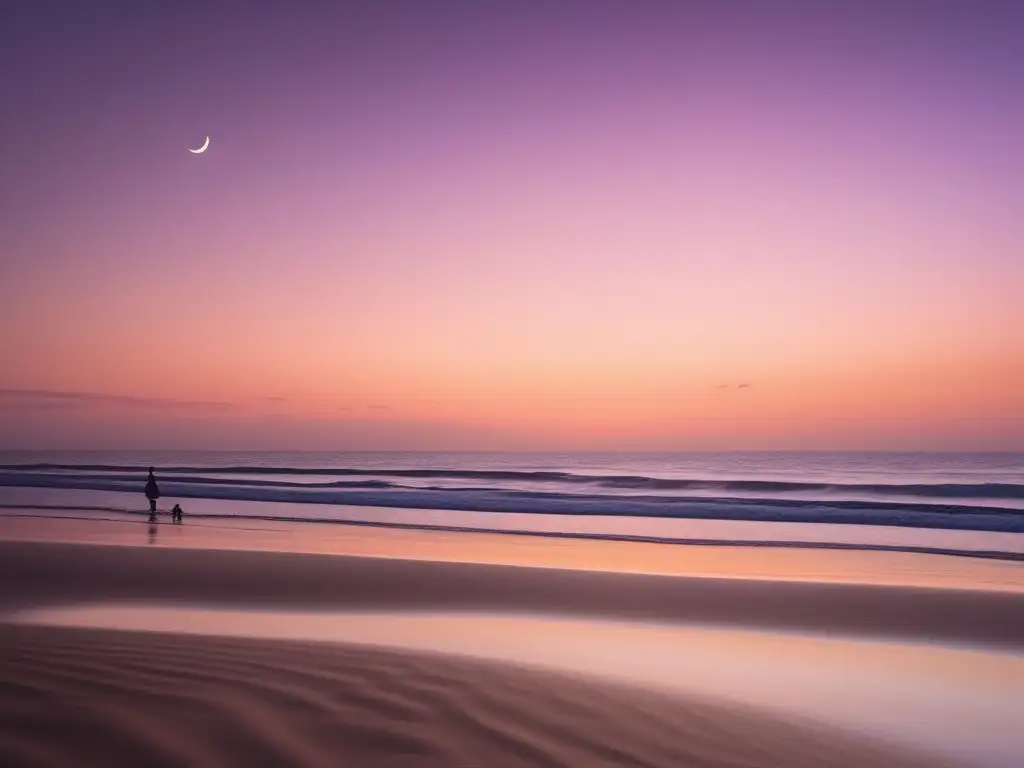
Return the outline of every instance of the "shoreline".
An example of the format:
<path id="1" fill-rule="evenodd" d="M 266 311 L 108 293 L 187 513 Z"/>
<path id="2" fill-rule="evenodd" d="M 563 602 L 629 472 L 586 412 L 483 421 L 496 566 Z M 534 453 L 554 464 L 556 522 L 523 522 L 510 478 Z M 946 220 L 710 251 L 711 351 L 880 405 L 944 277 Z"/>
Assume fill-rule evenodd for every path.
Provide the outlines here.
<path id="1" fill-rule="evenodd" d="M 421 526 L 296 522 L 230 516 L 210 518 L 186 515 L 184 525 L 173 525 L 165 516 L 150 524 L 147 513 L 103 517 L 93 514 L 0 514 L 0 540 L 110 544 L 115 545 L 326 554 L 611 572 L 778 581 L 848 583 L 1024 593 L 1024 563 L 1013 560 L 854 547 L 848 549 L 811 546 L 773 546 L 774 542 L 749 546 L 742 540 L 721 545 L 654 542 L 614 538 L 546 536 L 499 529 L 494 533 L 438 527 L 429 530 Z"/>
<path id="2" fill-rule="evenodd" d="M 280 522 L 301 525 L 350 526 L 432 532 L 443 532 L 519 536 L 574 540 L 635 542 L 661 545 L 766 548 L 893 552 L 997 560 L 1012 562 L 1024 562 L 1024 551 L 959 549 L 947 547 L 806 540 L 743 539 L 697 537 L 687 538 L 636 534 L 512 529 L 481 526 L 444 525 L 380 520 L 375 521 L 354 518 L 320 519 L 303 518 L 286 515 L 253 515 L 249 516 L 190 512 L 185 516 L 195 520 Z M 130 518 L 148 518 L 148 511 L 133 511 L 107 507 L 75 505 L 71 506 L 12 504 L 0 504 L 0 518 L 39 518 L 91 520 L 117 523 L 119 518 L 104 518 L 95 516 L 41 515 L 32 513 L 50 511 L 106 512 Z M 909 526 L 885 526 L 913 531 L 920 530 Z M 831 525 L 831 523 L 809 523 L 805 525 Z M 160 515 L 168 516 L 168 512 L 161 510 Z M 252 502 L 270 504 L 275 502 Z"/>

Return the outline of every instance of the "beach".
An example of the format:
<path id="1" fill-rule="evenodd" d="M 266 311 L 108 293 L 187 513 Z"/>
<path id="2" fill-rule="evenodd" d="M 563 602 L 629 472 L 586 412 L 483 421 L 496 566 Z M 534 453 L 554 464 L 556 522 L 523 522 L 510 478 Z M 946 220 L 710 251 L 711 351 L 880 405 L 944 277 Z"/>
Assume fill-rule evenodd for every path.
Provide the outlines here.
<path id="1" fill-rule="evenodd" d="M 568 549 L 532 548 L 535 538 L 354 528 L 326 538 L 308 523 L 249 531 L 215 526 L 24 517 L 0 517 L 0 612 L 0 705 L 3 709 L 0 761 L 5 765 L 790 766 L 1014 765 L 1013 705 L 1024 693 L 1024 570 L 1020 563 L 887 552 L 842 553 L 573 541 Z M 877 689 L 842 682 L 854 662 L 864 680 L 929 679 L 932 700 L 893 687 L 891 712 L 871 712 Z M 957 690 L 989 695 L 973 714 Z M 823 579 L 820 555 L 844 555 Z M 661 565 L 645 553 L 663 551 Z M 935 690 L 949 690 L 947 707 Z"/>
<path id="2" fill-rule="evenodd" d="M 1 768 L 1024 768 L 1024 229 L 1021 225 L 1024 1 L 939 3 L 512 2 L 94 3 L 6 3 L 0 33 L 7 152 L 0 174 L 0 712 Z"/>

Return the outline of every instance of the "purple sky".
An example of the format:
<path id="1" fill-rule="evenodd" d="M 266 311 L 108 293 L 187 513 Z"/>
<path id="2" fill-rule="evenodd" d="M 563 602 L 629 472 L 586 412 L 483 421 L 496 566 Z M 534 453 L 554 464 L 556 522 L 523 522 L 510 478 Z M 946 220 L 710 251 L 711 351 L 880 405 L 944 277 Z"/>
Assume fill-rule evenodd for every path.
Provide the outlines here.
<path id="1" fill-rule="evenodd" d="M 0 320 L 0 447 L 610 448 L 859 448 L 1024 449 L 1024 8 L 1021 2 L 504 2 L 218 3 L 47 2 L 40 0 L 7 12 L 1 25 Z M 212 144 L 203 156 L 186 152 L 208 136 Z"/>

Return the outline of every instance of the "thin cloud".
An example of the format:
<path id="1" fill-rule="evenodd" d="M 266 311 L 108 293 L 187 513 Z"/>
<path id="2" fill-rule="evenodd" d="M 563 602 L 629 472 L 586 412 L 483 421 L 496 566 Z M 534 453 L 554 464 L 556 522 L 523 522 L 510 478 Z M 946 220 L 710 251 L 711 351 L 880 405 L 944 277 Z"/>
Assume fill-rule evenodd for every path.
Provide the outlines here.
<path id="1" fill-rule="evenodd" d="M 198 401 L 169 398 L 158 398 L 102 393 L 37 389 L 0 389 L 0 401 L 6 401 L 30 407 L 37 406 L 45 407 L 63 405 L 67 406 L 86 405 L 108 405 L 149 409 L 172 409 L 219 410 L 234 408 L 232 404 L 220 401 Z"/>
<path id="2" fill-rule="evenodd" d="M 748 383 L 741 383 L 743 384 L 739 384 L 737 388 L 740 389 L 747 389 L 751 388 L 752 385 Z"/>

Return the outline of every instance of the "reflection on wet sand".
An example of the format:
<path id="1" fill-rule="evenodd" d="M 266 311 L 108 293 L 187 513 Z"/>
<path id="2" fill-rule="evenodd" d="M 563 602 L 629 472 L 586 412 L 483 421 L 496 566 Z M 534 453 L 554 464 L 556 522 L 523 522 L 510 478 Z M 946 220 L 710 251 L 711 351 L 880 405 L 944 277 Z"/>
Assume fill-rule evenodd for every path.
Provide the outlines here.
<path id="1" fill-rule="evenodd" d="M 899 585 L 1024 592 L 1024 562 L 897 552 L 670 545 L 641 542 L 559 539 L 533 536 L 391 529 L 333 524 L 227 521 L 190 521 L 188 526 L 167 526 L 159 534 L 160 545 L 198 549 L 300 552 L 455 562 L 493 563 L 603 571 L 710 576 L 721 578 L 759 579 Z M 27 540 L 126 545 L 152 544 L 154 531 L 139 520 L 105 520 L 19 515 L 9 510 L 0 514 L 0 540 Z"/>

